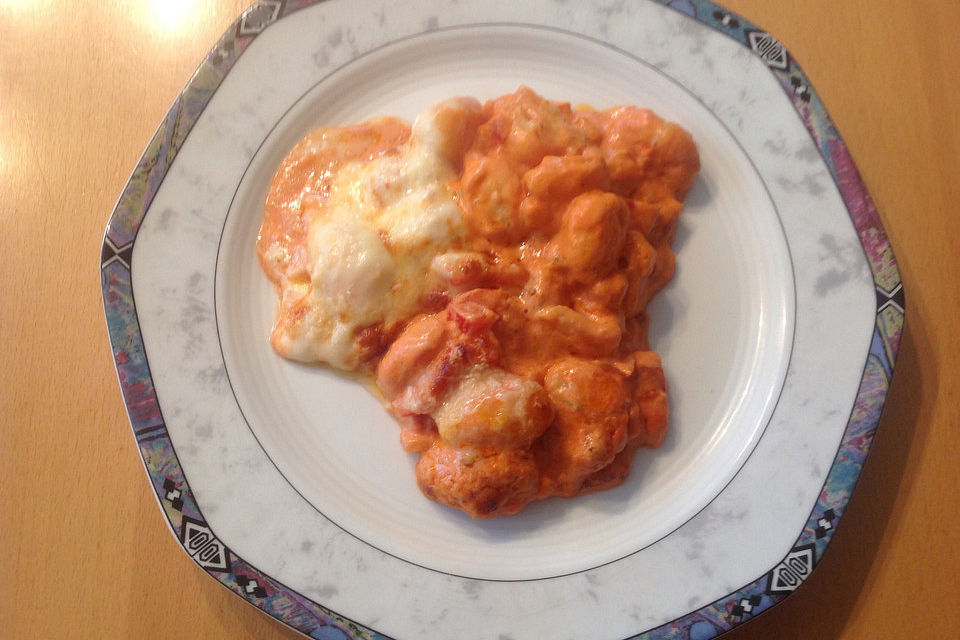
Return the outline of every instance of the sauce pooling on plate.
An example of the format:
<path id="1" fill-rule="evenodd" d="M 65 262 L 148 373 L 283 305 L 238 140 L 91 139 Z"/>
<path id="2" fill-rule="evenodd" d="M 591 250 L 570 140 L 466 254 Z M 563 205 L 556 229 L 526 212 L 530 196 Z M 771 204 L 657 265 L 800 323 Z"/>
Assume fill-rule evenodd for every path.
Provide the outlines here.
<path id="1" fill-rule="evenodd" d="M 404 449 L 417 453 L 416 479 L 425 496 L 480 518 L 515 513 L 534 500 L 555 496 L 573 496 L 622 484 L 638 447 L 659 447 L 666 433 L 668 409 L 661 359 L 648 347 L 646 305 L 674 275 L 674 254 L 670 247 L 683 199 L 700 168 L 696 147 L 687 131 L 641 108 L 575 109 L 523 89 L 484 103 L 457 97 L 422 112 L 412 126 L 390 117 L 350 127 L 321 128 L 301 140 L 285 159 L 271 185 L 257 247 L 262 266 L 279 291 L 279 305 L 270 343 L 281 356 L 373 375 L 399 425 Z"/>

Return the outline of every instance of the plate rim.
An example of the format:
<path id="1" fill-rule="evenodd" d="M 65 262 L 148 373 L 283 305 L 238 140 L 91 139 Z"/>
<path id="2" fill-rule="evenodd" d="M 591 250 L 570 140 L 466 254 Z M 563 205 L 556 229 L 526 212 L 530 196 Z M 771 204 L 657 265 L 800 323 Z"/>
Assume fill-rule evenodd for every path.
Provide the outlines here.
<path id="1" fill-rule="evenodd" d="M 303 8 L 318 5 L 326 0 L 257 0 L 230 26 L 188 81 L 152 137 L 117 202 L 104 232 L 100 260 L 101 290 L 114 363 L 130 424 L 148 477 L 167 524 L 183 550 L 210 576 L 251 604 L 305 635 L 325 626 L 333 626 L 353 637 L 386 637 L 374 630 L 348 619 L 311 600 L 245 562 L 216 537 L 197 507 L 164 423 L 143 347 L 131 280 L 130 263 L 139 226 L 184 140 L 231 68 L 249 44 L 271 24 Z M 854 226 L 876 290 L 876 320 L 855 401 L 834 458 L 806 524 L 785 557 L 756 580 L 711 603 L 637 635 L 641 638 L 661 638 L 705 623 L 721 634 L 779 603 L 794 592 L 819 563 L 855 487 L 877 428 L 898 352 L 904 322 L 905 296 L 896 260 L 874 204 L 844 142 L 802 69 L 777 39 L 745 19 L 708 0 L 644 0 L 672 9 L 733 39 L 761 59 L 783 88 L 821 155 Z M 869 401 L 879 409 L 857 420 L 857 409 Z M 872 359 L 884 375 L 876 379 L 868 374 Z M 157 454 L 164 464 L 151 466 L 147 459 L 149 453 Z M 139 348 L 140 358 L 130 358 Z"/>

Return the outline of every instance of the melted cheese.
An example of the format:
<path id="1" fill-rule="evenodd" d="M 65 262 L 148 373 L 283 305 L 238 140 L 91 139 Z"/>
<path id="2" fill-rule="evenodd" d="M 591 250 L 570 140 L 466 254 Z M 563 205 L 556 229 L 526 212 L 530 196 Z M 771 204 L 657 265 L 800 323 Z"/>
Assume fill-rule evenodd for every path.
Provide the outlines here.
<path id="1" fill-rule="evenodd" d="M 433 259 L 460 244 L 466 232 L 451 184 L 458 176 L 459 169 L 448 160 L 452 137 L 460 133 L 450 120 L 475 117 L 480 105 L 474 101 L 459 99 L 437 105 L 418 116 L 408 142 L 391 152 L 367 161 L 345 163 L 335 174 L 327 198 L 304 198 L 308 221 L 307 249 L 310 286 L 293 294 L 302 296 L 299 322 L 278 323 L 273 344 L 286 357 L 305 362 L 326 362 L 341 369 L 357 368 L 356 332 L 365 327 L 379 324 L 389 327 L 413 314 L 425 295 L 443 286 L 431 267 Z"/>
<path id="2" fill-rule="evenodd" d="M 472 367 L 458 378 L 454 386 L 446 395 L 437 410 L 432 414 L 440 437 L 454 446 L 470 446 L 484 448 L 525 448 L 546 429 L 553 414 L 541 385 L 533 381 L 517 376 L 498 368 L 480 365 Z"/>

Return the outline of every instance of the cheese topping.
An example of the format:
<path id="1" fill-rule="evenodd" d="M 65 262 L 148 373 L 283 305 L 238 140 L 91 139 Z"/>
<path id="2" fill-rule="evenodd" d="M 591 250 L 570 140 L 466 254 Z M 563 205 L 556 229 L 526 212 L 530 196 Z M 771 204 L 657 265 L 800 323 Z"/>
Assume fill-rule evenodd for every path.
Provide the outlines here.
<path id="1" fill-rule="evenodd" d="M 272 338 L 274 347 L 285 357 L 304 362 L 325 362 L 338 368 L 353 369 L 359 365 L 358 332 L 373 325 L 387 330 L 413 313 L 426 295 L 440 287 L 438 276 L 430 269 L 433 259 L 461 242 L 465 232 L 452 184 L 460 172 L 449 150 L 463 142 L 458 139 L 463 121 L 477 116 L 481 105 L 474 100 L 456 99 L 435 106 L 419 116 L 406 143 L 372 159 L 362 158 L 341 164 L 320 191 L 302 199 L 303 218 L 308 221 L 306 233 L 306 271 L 309 283 L 281 282 L 281 311 Z M 320 142 L 302 146 L 313 154 L 332 151 Z M 268 259 L 281 249 L 275 244 L 266 249 Z M 291 310 L 284 316 L 284 306 Z"/>

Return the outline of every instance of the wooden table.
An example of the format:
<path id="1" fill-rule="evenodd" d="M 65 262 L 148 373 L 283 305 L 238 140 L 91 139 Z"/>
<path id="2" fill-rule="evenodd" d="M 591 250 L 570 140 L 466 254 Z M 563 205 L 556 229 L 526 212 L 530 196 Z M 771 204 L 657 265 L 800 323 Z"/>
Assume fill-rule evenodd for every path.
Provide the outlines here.
<path id="1" fill-rule="evenodd" d="M 158 511 L 133 442 L 114 373 L 100 298 L 97 257 L 107 216 L 156 125 L 205 53 L 245 7 L 243 0 L 0 0 L 0 261 L 2 265 L 0 390 L 2 473 L 0 519 L 0 634 L 4 638 L 299 638 L 206 577 L 179 548 Z M 960 368 L 953 362 L 960 339 L 960 78 L 957 72 L 960 3 L 950 1 L 858 0 L 728 0 L 727 6 L 779 37 L 805 69 L 842 132 L 875 199 L 898 259 L 907 290 L 907 323 L 892 391 L 870 458 L 829 552 L 811 579 L 786 602 L 727 636 L 733 640 L 772 638 L 960 638 L 960 464 Z"/>

